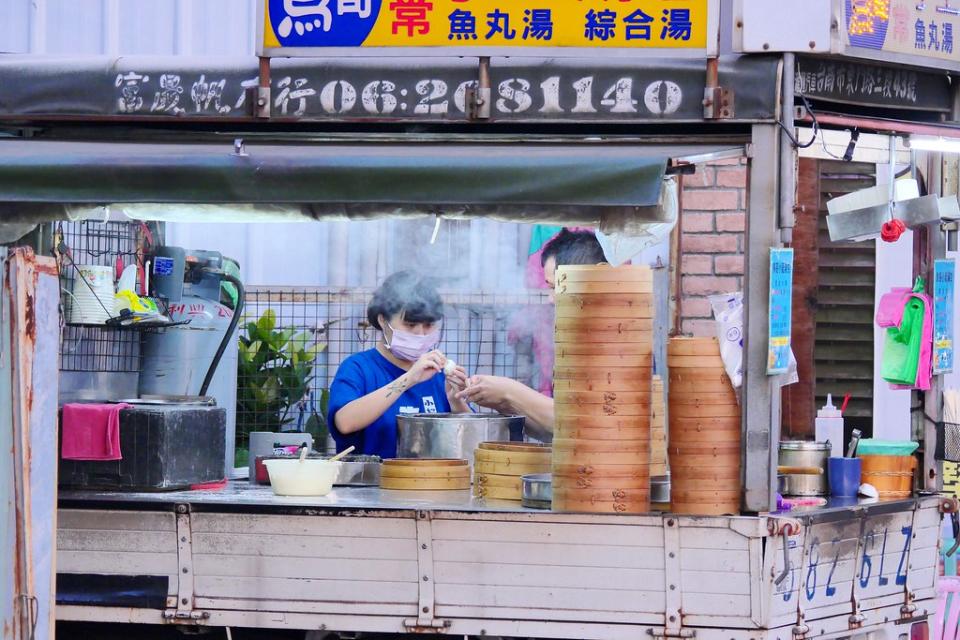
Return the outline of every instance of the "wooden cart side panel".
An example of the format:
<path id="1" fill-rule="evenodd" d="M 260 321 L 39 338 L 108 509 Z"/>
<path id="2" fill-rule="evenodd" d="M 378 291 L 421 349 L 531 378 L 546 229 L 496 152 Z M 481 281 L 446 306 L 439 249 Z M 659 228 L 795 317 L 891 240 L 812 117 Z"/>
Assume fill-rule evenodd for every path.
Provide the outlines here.
<path id="1" fill-rule="evenodd" d="M 99 510 L 82 510 L 60 509 L 58 513 L 57 547 L 58 559 L 57 571 L 61 574 L 80 574 L 138 576 L 159 576 L 168 578 L 168 596 L 176 596 L 178 592 L 179 574 L 175 516 L 171 513 L 153 513 Z"/>
<path id="2" fill-rule="evenodd" d="M 719 617 L 724 617 L 725 624 L 748 628 L 759 612 L 755 611 L 751 594 L 756 584 L 760 584 L 759 568 L 751 561 L 751 539 L 733 530 L 696 526 L 681 526 L 679 530 L 680 538 L 680 584 L 684 625 L 709 626 Z"/>
<path id="3" fill-rule="evenodd" d="M 664 587 L 663 526 L 635 525 L 583 525 L 572 523 L 543 523 L 506 520 L 485 522 L 480 526 L 465 520 L 433 519 L 436 616 L 443 618 L 467 618 L 590 621 L 662 625 L 665 607 Z"/>
<path id="4" fill-rule="evenodd" d="M 197 513 L 192 515 L 194 579 L 197 606 L 205 608 L 281 612 L 345 613 L 360 615 L 416 616 L 419 588 L 416 529 L 415 521 L 411 518 L 267 515 Z"/>

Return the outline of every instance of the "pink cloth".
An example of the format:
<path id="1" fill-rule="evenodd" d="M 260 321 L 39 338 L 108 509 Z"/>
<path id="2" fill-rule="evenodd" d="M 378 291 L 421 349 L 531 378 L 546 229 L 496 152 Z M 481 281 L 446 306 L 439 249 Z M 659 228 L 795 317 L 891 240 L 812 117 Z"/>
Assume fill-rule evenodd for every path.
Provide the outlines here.
<path id="1" fill-rule="evenodd" d="M 917 380 L 913 386 L 898 385 L 890 384 L 891 388 L 897 390 L 911 390 L 916 389 L 925 391 L 931 388 L 933 365 L 933 335 L 934 331 L 933 310 L 933 299 L 925 293 L 911 293 L 904 298 L 904 305 L 909 297 L 915 297 L 923 301 L 925 306 L 923 331 L 917 371 Z"/>
<path id="2" fill-rule="evenodd" d="M 62 414 L 62 434 L 61 457 L 66 460 L 105 461 L 121 460 L 119 424 L 120 412 L 130 406 L 125 404 L 64 404 Z"/>
<path id="3" fill-rule="evenodd" d="M 876 323 L 880 328 L 899 327 L 901 322 L 905 306 L 912 292 L 911 288 L 892 288 L 891 291 L 883 295 L 878 306 L 876 317 Z"/>

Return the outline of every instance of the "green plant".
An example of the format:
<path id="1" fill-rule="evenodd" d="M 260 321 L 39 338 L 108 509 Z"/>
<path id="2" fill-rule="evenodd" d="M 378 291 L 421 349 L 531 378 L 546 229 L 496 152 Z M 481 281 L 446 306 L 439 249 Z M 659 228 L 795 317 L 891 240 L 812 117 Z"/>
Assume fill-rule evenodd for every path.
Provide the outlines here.
<path id="1" fill-rule="evenodd" d="M 276 313 L 268 308 L 258 320 L 245 325 L 245 334 L 239 337 L 237 438 L 245 442 L 250 431 L 279 431 L 294 421 L 290 409 L 307 398 L 314 375 L 315 360 L 327 346 L 317 341 L 311 332 L 276 328 Z M 322 419 L 314 414 L 308 421 L 308 426 L 318 430 L 321 425 L 310 422 Z"/>

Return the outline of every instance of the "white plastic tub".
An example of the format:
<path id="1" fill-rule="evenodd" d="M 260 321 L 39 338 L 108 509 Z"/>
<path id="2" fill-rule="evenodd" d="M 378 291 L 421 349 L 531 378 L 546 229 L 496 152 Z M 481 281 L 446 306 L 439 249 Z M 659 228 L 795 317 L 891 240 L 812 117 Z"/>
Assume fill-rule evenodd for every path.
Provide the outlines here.
<path id="1" fill-rule="evenodd" d="M 297 459 L 281 460 L 264 460 L 274 493 L 281 496 L 323 496 L 330 493 L 339 470 L 340 463 L 327 460 Z"/>

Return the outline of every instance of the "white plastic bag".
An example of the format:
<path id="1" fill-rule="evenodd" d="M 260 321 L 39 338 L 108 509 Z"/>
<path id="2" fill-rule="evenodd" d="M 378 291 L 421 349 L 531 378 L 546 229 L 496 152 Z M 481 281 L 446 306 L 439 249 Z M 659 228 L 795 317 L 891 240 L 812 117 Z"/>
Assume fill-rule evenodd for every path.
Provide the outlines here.
<path id="1" fill-rule="evenodd" d="M 720 344 L 721 356 L 727 373 L 735 389 L 742 385 L 743 371 L 743 305 L 741 292 L 711 296 L 709 299 L 716 322 L 718 339 Z"/>
<path id="2" fill-rule="evenodd" d="M 720 344 L 721 356 L 727 373 L 731 380 L 734 387 L 738 388 L 742 385 L 743 371 L 743 316 L 744 312 L 742 291 L 735 293 L 711 296 L 709 299 L 716 322 L 718 339 Z M 788 372 L 780 377 L 780 385 L 785 386 L 793 384 L 799 381 L 796 358 L 791 348 L 789 359 Z"/>

